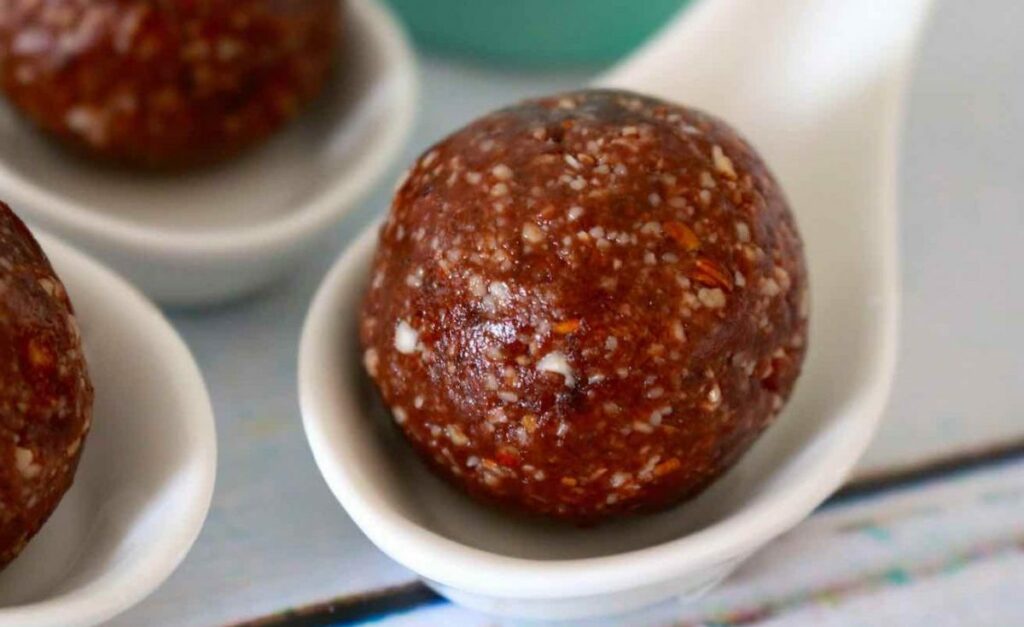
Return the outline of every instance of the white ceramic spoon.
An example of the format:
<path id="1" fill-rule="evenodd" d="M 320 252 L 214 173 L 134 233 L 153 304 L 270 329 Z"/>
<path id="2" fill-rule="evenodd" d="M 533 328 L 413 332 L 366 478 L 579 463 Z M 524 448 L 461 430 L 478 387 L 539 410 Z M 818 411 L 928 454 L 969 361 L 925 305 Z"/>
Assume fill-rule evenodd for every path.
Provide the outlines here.
<path id="1" fill-rule="evenodd" d="M 174 176 L 145 175 L 92 165 L 47 142 L 7 107 L 0 108 L 0 198 L 17 208 L 23 218 L 69 240 L 114 267 L 153 298 L 167 304 L 192 305 L 224 300 L 253 290 L 280 278 L 314 247 L 387 171 L 409 133 L 415 106 L 416 84 L 411 50 L 402 31 L 390 13 L 374 0 L 344 0 L 343 41 L 336 75 L 319 101 L 266 145 L 212 169 Z"/>
<path id="2" fill-rule="evenodd" d="M 889 392 L 897 340 L 896 170 L 903 95 L 917 35 L 927 12 L 928 0 L 702 0 L 597 84 L 639 90 L 708 109 L 732 123 L 760 149 L 788 192 L 805 238 L 812 285 L 812 337 L 802 379 L 783 415 L 738 466 L 696 500 L 663 513 L 583 530 L 523 523 L 478 506 L 425 472 L 387 423 L 387 415 L 374 408 L 361 369 L 355 327 L 376 235 L 372 228 L 358 240 L 329 273 L 312 306 L 302 338 L 299 381 L 305 427 L 315 458 L 332 491 L 367 536 L 388 555 L 421 575 L 435 590 L 460 603 L 492 613 L 539 618 L 575 618 L 620 612 L 674 597 L 685 598 L 713 586 L 751 553 L 804 518 L 842 483 L 874 433 Z"/>
<path id="3" fill-rule="evenodd" d="M 75 307 L 96 396 L 93 423 L 73 485 L 47 523 L 19 557 L 0 573 L 0 627 L 77 627 L 102 623 L 143 599 L 171 574 L 197 538 L 210 504 L 215 477 L 216 441 L 213 415 L 204 381 L 186 345 L 156 308 L 125 281 L 90 258 L 49 236 L 36 235 L 65 285 Z"/>

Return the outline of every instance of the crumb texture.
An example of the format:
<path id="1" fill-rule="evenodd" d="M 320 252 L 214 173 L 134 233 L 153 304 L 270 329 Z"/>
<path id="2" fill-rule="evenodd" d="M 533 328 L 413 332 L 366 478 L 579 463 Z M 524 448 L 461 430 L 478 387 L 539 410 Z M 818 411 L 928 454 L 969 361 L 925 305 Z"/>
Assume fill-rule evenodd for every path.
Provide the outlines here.
<path id="1" fill-rule="evenodd" d="M 440 474 L 478 497 L 518 510 L 588 523 L 618 513 L 662 508 L 697 494 L 732 465 L 774 419 L 789 396 L 803 361 L 807 334 L 807 281 L 801 242 L 785 198 L 759 155 L 725 123 L 698 111 L 625 92 L 597 90 L 576 92 L 522 103 L 481 118 L 429 149 L 414 165 L 399 188 L 381 233 L 360 325 L 366 368 L 407 439 Z"/>

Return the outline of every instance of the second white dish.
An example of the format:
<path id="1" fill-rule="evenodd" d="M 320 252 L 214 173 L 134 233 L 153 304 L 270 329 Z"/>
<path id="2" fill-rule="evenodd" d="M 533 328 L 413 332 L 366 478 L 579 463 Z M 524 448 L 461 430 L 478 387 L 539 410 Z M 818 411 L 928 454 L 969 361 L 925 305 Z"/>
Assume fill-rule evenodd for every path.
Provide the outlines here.
<path id="1" fill-rule="evenodd" d="M 413 58 L 407 39 L 391 14 L 374 0 L 349 0 L 343 13 L 343 33 L 337 71 L 326 91 L 313 107 L 264 146 L 212 169 L 175 175 L 149 175 L 95 166 L 60 149 L 43 138 L 6 106 L 0 107 L 0 197 L 17 208 L 24 219 L 69 240 L 115 268 L 153 298 L 167 304 L 192 305 L 221 301 L 252 291 L 281 277 L 313 248 L 386 172 L 411 129 L 416 89 Z"/>

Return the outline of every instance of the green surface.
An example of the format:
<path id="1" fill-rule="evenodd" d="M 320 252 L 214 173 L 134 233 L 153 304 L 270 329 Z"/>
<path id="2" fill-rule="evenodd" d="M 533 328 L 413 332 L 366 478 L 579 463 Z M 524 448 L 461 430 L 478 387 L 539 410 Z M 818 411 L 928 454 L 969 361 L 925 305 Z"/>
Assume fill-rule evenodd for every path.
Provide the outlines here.
<path id="1" fill-rule="evenodd" d="M 427 49 L 455 55 L 515 65 L 567 65 L 606 62 L 616 59 L 640 43 L 690 0 L 387 0 L 401 16 L 417 43 Z"/>

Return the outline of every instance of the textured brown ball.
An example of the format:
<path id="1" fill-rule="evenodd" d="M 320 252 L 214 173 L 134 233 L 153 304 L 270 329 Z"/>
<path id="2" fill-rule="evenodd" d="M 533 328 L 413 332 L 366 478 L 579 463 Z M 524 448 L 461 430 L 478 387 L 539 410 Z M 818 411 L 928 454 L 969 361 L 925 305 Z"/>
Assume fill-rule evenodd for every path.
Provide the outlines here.
<path id="1" fill-rule="evenodd" d="M 64 142 L 100 158 L 149 168 L 179 168 L 206 163 L 235 153 L 267 137 L 291 118 L 320 91 L 332 67 L 339 30 L 339 0 L 6 0 L 0 4 L 0 82 L 10 101 L 38 126 Z"/>
<path id="2" fill-rule="evenodd" d="M 4 204 L 0 202 L 0 568 L 12 561 L 47 520 L 73 481 L 83 444 L 91 423 L 93 395 L 73 310 L 65 290 L 40 248 L 24 224 Z"/>
<path id="3" fill-rule="evenodd" d="M 806 275 L 801 242 L 783 193 L 756 152 L 726 124 L 701 112 L 626 92 L 583 91 L 519 104 L 481 118 L 432 147 L 411 170 L 382 229 L 360 328 L 366 368 L 407 439 L 440 474 L 477 497 L 521 511 L 592 522 L 615 513 L 662 508 L 697 494 L 737 461 L 780 411 L 800 370 L 806 345 Z"/>

